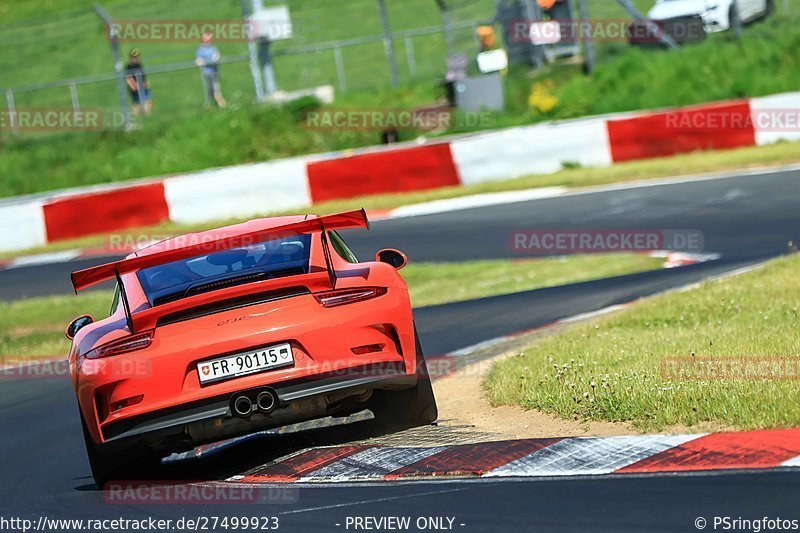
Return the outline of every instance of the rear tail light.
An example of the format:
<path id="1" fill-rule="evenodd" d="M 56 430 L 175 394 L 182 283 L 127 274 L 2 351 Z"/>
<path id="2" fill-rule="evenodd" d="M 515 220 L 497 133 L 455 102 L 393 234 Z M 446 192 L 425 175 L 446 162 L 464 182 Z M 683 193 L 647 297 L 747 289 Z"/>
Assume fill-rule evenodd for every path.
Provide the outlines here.
<path id="1" fill-rule="evenodd" d="M 357 302 L 374 298 L 386 294 L 387 289 L 383 287 L 369 287 L 365 288 L 346 289 L 323 292 L 314 295 L 318 302 L 324 307 L 328 308 Z"/>
<path id="2" fill-rule="evenodd" d="M 153 340 L 154 336 L 154 330 L 153 330 L 118 339 L 100 346 L 87 354 L 87 359 L 98 359 L 122 354 L 143 349 L 149 347 Z"/>

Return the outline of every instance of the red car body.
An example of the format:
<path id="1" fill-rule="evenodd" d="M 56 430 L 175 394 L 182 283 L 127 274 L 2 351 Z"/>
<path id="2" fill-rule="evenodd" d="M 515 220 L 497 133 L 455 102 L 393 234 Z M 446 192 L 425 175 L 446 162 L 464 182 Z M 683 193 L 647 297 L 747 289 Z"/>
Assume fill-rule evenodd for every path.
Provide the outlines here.
<path id="1" fill-rule="evenodd" d="M 123 260 L 73 273 L 75 291 L 115 277 L 118 285 L 111 315 L 101 320 L 77 319 L 68 335 L 74 337 L 69 359 L 92 468 L 98 484 L 116 473 L 128 475 L 146 458 L 151 461 L 201 444 L 333 414 L 349 414 L 368 407 L 414 423 L 430 423 L 438 415 L 414 326 L 407 286 L 397 271 L 406 261 L 393 250 L 381 252 L 392 262 L 356 262 L 335 229 L 369 227 L 364 210 L 323 217 L 282 217 L 263 219 L 164 241 L 133 254 Z M 224 275 L 201 277 L 198 284 L 159 300 L 152 289 L 194 277 L 198 268 L 226 270 Z M 302 256 L 305 264 L 278 271 L 260 267 L 250 255 L 282 268 Z M 280 363 L 276 346 L 283 346 L 281 365 L 256 371 L 243 366 Z M 224 371 L 240 373 L 210 381 L 208 374 Z"/>

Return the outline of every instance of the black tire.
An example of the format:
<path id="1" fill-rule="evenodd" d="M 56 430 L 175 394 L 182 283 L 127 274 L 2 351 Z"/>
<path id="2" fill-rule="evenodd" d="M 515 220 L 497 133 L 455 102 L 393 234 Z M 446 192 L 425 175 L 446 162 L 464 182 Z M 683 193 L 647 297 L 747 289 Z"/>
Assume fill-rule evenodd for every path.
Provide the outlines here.
<path id="1" fill-rule="evenodd" d="M 416 385 L 412 388 L 400 391 L 378 391 L 372 401 L 370 407 L 379 423 L 390 429 L 400 429 L 428 425 L 436 421 L 438 417 L 438 411 L 430 377 L 419 338 L 415 328 L 415 345 L 417 356 Z"/>
<path id="2" fill-rule="evenodd" d="M 133 450 L 124 450 L 114 453 L 102 453 L 93 441 L 84 421 L 81 415 L 81 422 L 87 454 L 93 478 L 97 487 L 102 490 L 107 482 L 113 480 L 127 480 L 146 479 L 154 477 L 154 472 L 160 462 L 158 458 L 144 452 L 137 453 Z"/>
<path id="3" fill-rule="evenodd" d="M 776 8 L 774 0 L 767 0 L 766 4 L 766 8 L 764 13 L 761 18 L 764 19 L 774 14 Z"/>

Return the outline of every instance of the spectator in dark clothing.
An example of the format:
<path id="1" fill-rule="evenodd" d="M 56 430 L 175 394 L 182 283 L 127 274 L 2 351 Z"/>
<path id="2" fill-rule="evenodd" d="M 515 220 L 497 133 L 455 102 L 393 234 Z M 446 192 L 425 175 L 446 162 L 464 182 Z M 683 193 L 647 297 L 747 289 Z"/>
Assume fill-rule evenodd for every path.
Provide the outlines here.
<path id="1" fill-rule="evenodd" d="M 126 80 L 133 103 L 133 109 L 134 113 L 139 114 L 143 110 L 146 115 L 152 110 L 152 101 L 150 87 L 140 61 L 140 53 L 138 49 L 131 49 L 129 56 L 129 61 L 125 68 Z"/>

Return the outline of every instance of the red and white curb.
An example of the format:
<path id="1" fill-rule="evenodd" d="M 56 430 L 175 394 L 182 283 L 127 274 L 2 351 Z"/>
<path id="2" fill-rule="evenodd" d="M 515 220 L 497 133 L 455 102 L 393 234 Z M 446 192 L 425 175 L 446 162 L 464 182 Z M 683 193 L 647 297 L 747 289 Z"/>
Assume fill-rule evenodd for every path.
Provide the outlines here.
<path id="1" fill-rule="evenodd" d="M 0 260 L 0 269 L 8 269 L 35 266 L 45 264 L 59 263 L 72 261 L 82 256 L 83 251 L 75 249 L 56 252 L 22 256 L 4 261 Z"/>
<path id="2" fill-rule="evenodd" d="M 292 483 L 421 480 L 437 477 L 471 477 L 488 478 L 576 476 L 765 469 L 800 466 L 800 428 L 704 434 L 528 439 L 445 446 L 411 447 L 351 445 L 305 449 L 226 480 L 235 483 Z"/>
<path id="3" fill-rule="evenodd" d="M 569 193 L 570 189 L 566 187 L 543 187 L 531 189 L 469 195 L 446 199 L 418 203 L 387 210 L 369 212 L 370 220 L 379 220 L 403 218 L 443 213 L 467 209 L 504 205 L 521 202 L 559 197 Z"/>
<path id="4" fill-rule="evenodd" d="M 665 259 L 663 266 L 665 268 L 673 268 L 691 265 L 719 259 L 721 255 L 717 253 L 698 253 L 680 252 L 664 250 L 660 250 L 647 253 L 650 257 L 661 258 Z"/>
<path id="5" fill-rule="evenodd" d="M 22 250 L 72 238 L 158 224 L 163 222 L 192 223 L 256 216 L 262 212 L 298 209 L 321 202 L 372 195 L 400 193 L 466 185 L 560 171 L 567 162 L 587 167 L 602 167 L 624 162 L 706 150 L 753 146 L 800 138 L 800 133 L 765 130 L 755 118 L 774 110 L 795 109 L 800 101 L 800 92 L 767 97 L 711 103 L 680 108 L 598 116 L 498 130 L 383 147 L 375 147 L 212 169 L 175 176 L 164 176 L 16 198 L 0 202 L 0 251 Z M 726 127 L 709 129 L 705 126 L 722 115 L 729 116 Z"/>

